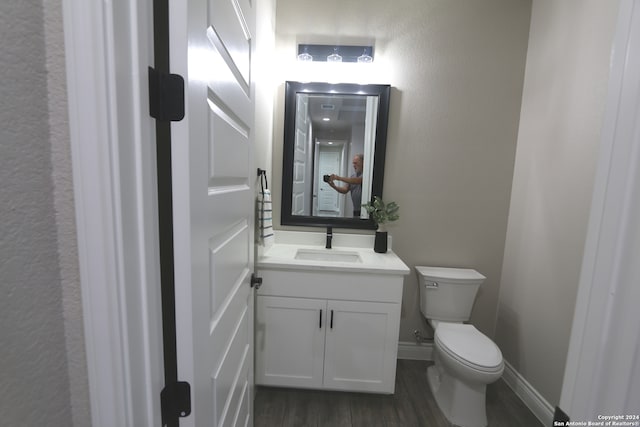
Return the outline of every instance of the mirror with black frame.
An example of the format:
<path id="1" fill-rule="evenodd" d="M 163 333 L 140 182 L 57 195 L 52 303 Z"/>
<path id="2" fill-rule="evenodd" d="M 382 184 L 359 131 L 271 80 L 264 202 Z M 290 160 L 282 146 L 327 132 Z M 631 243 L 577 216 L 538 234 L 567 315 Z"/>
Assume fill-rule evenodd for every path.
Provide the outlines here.
<path id="1" fill-rule="evenodd" d="M 376 196 L 382 197 L 390 90 L 390 85 L 373 85 L 285 82 L 285 110 L 281 223 L 285 225 L 330 226 L 346 228 L 375 229 L 375 225 L 361 206 Z"/>

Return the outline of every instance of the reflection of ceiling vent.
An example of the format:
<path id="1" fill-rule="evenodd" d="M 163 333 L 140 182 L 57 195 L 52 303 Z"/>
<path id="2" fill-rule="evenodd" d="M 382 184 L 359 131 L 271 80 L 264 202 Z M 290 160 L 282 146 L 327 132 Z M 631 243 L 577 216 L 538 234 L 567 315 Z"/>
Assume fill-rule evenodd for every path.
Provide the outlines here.
<path id="1" fill-rule="evenodd" d="M 324 110 L 333 110 L 335 109 L 335 105 L 331 104 L 321 104 L 321 109 Z"/>

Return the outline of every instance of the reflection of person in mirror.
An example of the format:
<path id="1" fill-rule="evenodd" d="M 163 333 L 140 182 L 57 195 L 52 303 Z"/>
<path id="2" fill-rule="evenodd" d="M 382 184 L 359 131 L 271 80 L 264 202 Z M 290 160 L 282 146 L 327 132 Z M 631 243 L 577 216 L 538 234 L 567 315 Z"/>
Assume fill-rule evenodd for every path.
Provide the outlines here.
<path id="1" fill-rule="evenodd" d="M 335 190 L 342 194 L 350 193 L 353 203 L 354 208 L 353 215 L 355 217 L 360 217 L 361 211 L 362 178 L 363 166 L 363 154 L 356 154 L 353 159 L 352 163 L 355 171 L 356 172 L 349 177 L 342 177 L 335 174 L 331 174 L 328 183 Z M 344 182 L 347 186 L 339 186 L 334 183 L 334 181 L 339 181 Z"/>

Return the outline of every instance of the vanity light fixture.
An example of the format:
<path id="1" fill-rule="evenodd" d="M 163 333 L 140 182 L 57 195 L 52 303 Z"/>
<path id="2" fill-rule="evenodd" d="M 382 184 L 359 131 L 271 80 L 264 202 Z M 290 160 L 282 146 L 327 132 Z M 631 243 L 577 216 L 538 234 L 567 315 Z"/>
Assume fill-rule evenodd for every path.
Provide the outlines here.
<path id="1" fill-rule="evenodd" d="M 331 45 L 298 44 L 298 61 L 332 62 L 373 63 L 374 51 L 373 46 Z"/>

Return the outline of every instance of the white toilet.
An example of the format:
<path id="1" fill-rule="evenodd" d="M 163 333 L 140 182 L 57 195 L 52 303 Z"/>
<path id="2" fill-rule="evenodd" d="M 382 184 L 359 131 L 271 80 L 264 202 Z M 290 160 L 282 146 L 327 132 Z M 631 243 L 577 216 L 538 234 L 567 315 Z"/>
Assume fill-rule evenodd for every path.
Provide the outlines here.
<path id="1" fill-rule="evenodd" d="M 429 267 L 416 266 L 420 289 L 420 309 L 435 331 L 434 341 L 435 347 L 435 364 L 427 369 L 428 383 L 438 405 L 448 420 L 454 425 L 464 427 L 486 427 L 487 423 L 485 399 L 486 385 L 496 381 L 501 377 L 504 367 L 501 351 L 493 341 L 479 331 L 472 325 L 463 323 L 469 319 L 477 291 L 485 279 L 483 275 L 472 269 Z"/>

